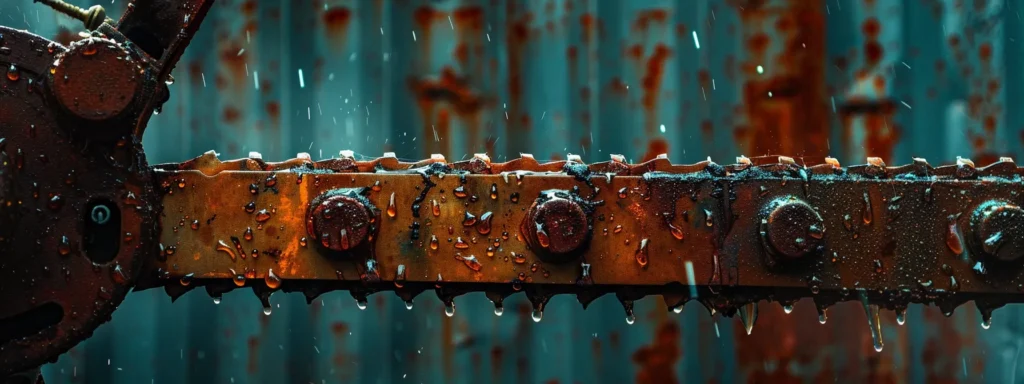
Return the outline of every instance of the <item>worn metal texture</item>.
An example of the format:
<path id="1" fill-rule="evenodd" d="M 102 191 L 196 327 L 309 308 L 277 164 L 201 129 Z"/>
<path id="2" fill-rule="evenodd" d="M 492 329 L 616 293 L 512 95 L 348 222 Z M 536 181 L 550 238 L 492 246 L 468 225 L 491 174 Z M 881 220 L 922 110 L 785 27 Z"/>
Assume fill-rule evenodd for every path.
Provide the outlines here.
<path id="1" fill-rule="evenodd" d="M 527 151 L 540 159 L 579 154 L 586 161 L 605 161 L 609 153 L 622 153 L 635 163 L 666 152 L 677 162 L 782 153 L 816 159 L 831 155 L 846 163 L 859 163 L 869 155 L 897 165 L 919 155 L 941 165 L 964 155 L 984 166 L 1000 156 L 1021 156 L 1023 112 L 1009 106 L 1020 103 L 1021 31 L 1018 2 L 939 0 L 596 1 L 279 1 L 218 1 L 175 71 L 170 103 L 151 121 L 144 144 L 152 162 L 182 161 L 214 148 L 226 159 L 258 151 L 271 162 L 309 151 L 315 159 L 335 156 L 342 148 L 375 157 L 388 150 L 411 160 L 442 152 L 451 160 L 482 151 L 501 162 Z M 513 297 L 500 318 L 481 294 L 462 297 L 456 317 L 446 317 L 438 300 L 419 300 L 410 312 L 394 295 L 374 295 L 363 312 L 346 293 L 330 293 L 308 307 L 300 294 L 273 295 L 273 315 L 262 315 L 258 300 L 243 292 L 227 294 L 218 306 L 202 293 L 187 294 L 172 305 L 160 291 L 131 293 L 112 321 L 44 371 L 48 382 L 366 382 L 766 382 L 1017 382 L 1022 310 L 1014 305 L 996 311 L 991 329 L 982 330 L 977 312 L 964 305 L 947 318 L 935 307 L 912 306 L 902 327 L 891 312 L 883 313 L 884 351 L 875 353 L 864 313 L 858 304 L 833 307 L 825 325 L 819 325 L 811 302 L 799 302 L 788 316 L 778 305 L 763 305 L 751 337 L 735 319 L 711 318 L 695 304 L 675 316 L 654 298 L 637 302 L 637 323 L 626 325 L 620 304 L 606 296 L 583 311 L 571 297 L 557 297 L 549 303 L 542 322 L 533 324 L 525 297 Z M 58 18 L 24 0 L 7 0 L 0 5 L 2 23 L 48 36 L 59 35 Z M 108 6 L 111 16 L 120 14 L 121 1 Z"/>

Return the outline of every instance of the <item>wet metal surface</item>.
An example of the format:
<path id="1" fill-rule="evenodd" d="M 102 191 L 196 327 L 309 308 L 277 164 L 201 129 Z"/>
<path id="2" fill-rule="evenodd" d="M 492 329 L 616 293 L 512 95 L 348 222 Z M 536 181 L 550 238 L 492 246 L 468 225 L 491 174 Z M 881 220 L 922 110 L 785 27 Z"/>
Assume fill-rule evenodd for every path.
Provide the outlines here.
<path id="1" fill-rule="evenodd" d="M 1001 156 L 1021 157 L 1023 113 L 1007 106 L 1019 105 L 1022 25 L 1013 1 L 786 1 L 510 1 L 506 3 L 471 1 L 219 1 L 173 74 L 172 99 L 150 125 L 145 144 L 152 163 L 181 161 L 215 148 L 223 158 L 239 158 L 257 150 L 270 162 L 307 152 L 319 160 L 347 148 L 374 158 L 387 150 L 416 161 L 441 152 L 454 162 L 464 154 L 486 152 L 498 163 L 531 152 L 541 160 L 578 153 L 586 161 L 605 161 L 609 153 L 621 153 L 636 163 L 666 152 L 677 162 L 692 163 L 710 156 L 722 164 L 738 155 L 785 154 L 808 157 L 813 165 L 829 154 L 850 165 L 876 155 L 890 164 L 906 164 L 913 155 L 928 158 L 932 164 L 951 164 L 959 154 L 985 166 Z M 1014 305 L 995 311 L 991 328 L 982 331 L 978 313 L 966 305 L 945 318 L 938 307 L 911 306 L 901 327 L 891 311 L 882 311 L 883 353 L 875 353 L 863 309 L 856 301 L 831 308 L 826 325 L 818 325 L 813 303 L 801 300 L 787 316 L 779 305 L 762 303 L 750 337 L 737 319 L 712 318 L 697 304 L 676 315 L 652 298 L 636 302 L 636 323 L 626 325 L 620 303 L 606 295 L 583 312 L 572 297 L 557 296 L 548 303 L 541 323 L 532 322 L 530 305 L 522 296 L 505 303 L 505 315 L 497 318 L 483 294 L 460 297 L 457 314 L 449 319 L 437 299 L 418 300 L 411 312 L 393 295 L 373 295 L 363 312 L 346 293 L 330 293 L 308 307 L 300 294 L 273 295 L 273 316 L 264 316 L 250 293 L 229 292 L 217 306 L 203 293 L 190 293 L 171 305 L 162 291 L 135 292 L 95 336 L 43 370 L 49 382 L 232 382 L 404 382 L 714 382 L 757 381 L 1008 382 L 1018 378 L 1021 310 Z M 2 23 L 48 36 L 58 36 L 57 19 L 21 0 L 0 4 Z M 116 16 L 120 2 L 107 8 Z"/>

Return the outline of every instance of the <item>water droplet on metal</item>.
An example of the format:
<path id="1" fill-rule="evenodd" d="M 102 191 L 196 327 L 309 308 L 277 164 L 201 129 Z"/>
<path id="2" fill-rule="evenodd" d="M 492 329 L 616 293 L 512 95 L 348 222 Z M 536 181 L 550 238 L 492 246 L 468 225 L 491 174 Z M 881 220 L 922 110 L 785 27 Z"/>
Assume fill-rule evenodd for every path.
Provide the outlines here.
<path id="1" fill-rule="evenodd" d="M 411 300 L 407 300 L 409 301 L 405 301 L 405 306 L 407 310 L 412 310 L 413 308 L 413 301 Z"/>
<path id="2" fill-rule="evenodd" d="M 440 207 L 436 199 L 431 201 L 432 213 L 434 217 L 439 217 L 441 212 Z"/>
<path id="3" fill-rule="evenodd" d="M 306 237 L 301 237 L 299 241 L 299 245 L 302 247 L 306 247 L 307 245 L 307 241 Z"/>
<path id="4" fill-rule="evenodd" d="M 465 187 L 460 185 L 453 190 L 453 194 L 458 198 L 462 199 L 468 196 L 468 194 L 465 189 Z"/>
<path id="5" fill-rule="evenodd" d="M 281 279 L 275 274 L 272 269 L 269 269 L 267 274 L 265 278 L 265 282 L 268 288 L 272 289 L 276 289 L 280 287 L 281 283 Z"/>
<path id="6" fill-rule="evenodd" d="M 786 304 L 788 305 L 784 305 L 783 308 L 785 314 L 791 314 L 794 309 L 793 305 L 792 305 Z"/>
<path id="7" fill-rule="evenodd" d="M 476 227 L 478 233 L 482 235 L 486 235 L 490 233 L 492 228 L 492 224 L 491 224 L 493 216 L 492 212 L 488 211 L 481 215 L 479 219 L 479 223 Z"/>
<path id="8" fill-rule="evenodd" d="M 372 191 L 376 192 L 380 192 L 382 188 L 379 180 L 378 180 L 371 186 Z"/>
<path id="9" fill-rule="evenodd" d="M 713 216 L 712 212 L 708 209 L 704 209 L 705 219 L 705 224 L 707 227 L 711 227 L 714 225 Z"/>
<path id="10" fill-rule="evenodd" d="M 818 322 L 821 324 L 826 324 L 827 320 L 827 310 L 824 308 L 818 308 Z"/>
<path id="11" fill-rule="evenodd" d="M 219 240 L 216 249 L 218 251 L 223 252 L 229 255 L 231 259 L 231 260 L 235 260 L 236 256 L 232 248 L 227 244 L 221 240 Z"/>
<path id="12" fill-rule="evenodd" d="M 477 223 L 477 217 L 468 211 L 464 211 L 464 218 L 462 224 L 466 227 L 471 227 Z"/>
<path id="13" fill-rule="evenodd" d="M 474 255 L 470 255 L 466 256 L 456 255 L 456 258 L 462 261 L 467 267 L 476 272 L 478 272 L 482 269 L 482 265 Z"/>
<path id="14" fill-rule="evenodd" d="M 490 198 L 493 200 L 497 200 L 498 196 L 497 184 L 496 183 L 492 183 L 492 185 L 490 189 Z"/>
<path id="15" fill-rule="evenodd" d="M 58 251 L 61 256 L 66 256 L 70 254 L 71 250 L 70 242 L 67 236 L 61 236 L 60 242 L 58 246 Z"/>
<path id="16" fill-rule="evenodd" d="M 904 325 L 906 321 L 906 313 L 907 309 L 905 308 L 898 308 L 896 311 L 896 320 L 898 325 Z"/>
<path id="17" fill-rule="evenodd" d="M 364 299 L 358 299 L 356 304 L 358 309 L 360 310 L 364 310 L 367 308 L 368 304 L 368 302 Z"/>
<path id="18" fill-rule="evenodd" d="M 501 303 L 496 303 L 495 306 L 494 310 L 494 314 L 499 317 L 503 315 L 503 311 L 504 311 L 503 307 Z"/>
<path id="19" fill-rule="evenodd" d="M 393 191 L 390 197 L 389 202 L 387 207 L 386 210 L 388 216 L 394 219 L 397 215 L 397 207 L 395 201 L 395 194 Z"/>
<path id="20" fill-rule="evenodd" d="M 464 241 L 463 241 L 461 237 L 457 237 L 454 247 L 457 249 L 467 249 L 470 247 L 469 244 Z M 450 237 L 449 240 L 450 242 Z"/>
<path id="21" fill-rule="evenodd" d="M 680 314 L 683 311 L 684 307 L 683 305 L 676 305 L 678 306 L 674 306 L 670 309 L 676 314 Z"/>
<path id="22" fill-rule="evenodd" d="M 185 275 L 180 278 L 179 283 L 183 286 L 189 286 L 191 283 L 193 279 L 194 275 L 193 273 L 190 273 Z"/>
<path id="23" fill-rule="evenodd" d="M 222 301 L 222 297 L 218 296 L 216 296 L 212 298 L 212 300 L 215 305 L 219 305 Z"/>
<path id="24" fill-rule="evenodd" d="M 684 238 L 684 233 L 681 228 L 677 227 L 670 223 L 668 225 L 670 229 L 672 236 L 678 240 L 683 240 Z"/>
<path id="25" fill-rule="evenodd" d="M 647 248 L 649 240 L 645 238 L 640 241 L 638 248 L 635 253 L 635 260 L 641 267 L 646 268 L 649 260 L 648 252 L 648 248 Z"/>
<path id="26" fill-rule="evenodd" d="M 536 226 L 536 238 L 539 245 L 544 248 L 548 248 L 550 245 L 550 239 L 547 233 L 543 228 L 542 224 L 538 223 Z"/>
<path id="27" fill-rule="evenodd" d="M 243 274 L 239 274 L 232 271 L 234 275 L 233 281 L 235 285 L 239 287 L 243 287 L 245 284 L 246 277 Z"/>
<path id="28" fill-rule="evenodd" d="M 510 201 L 513 203 L 518 203 L 518 202 L 520 198 L 520 194 L 518 192 L 514 192 L 510 194 Z"/>
<path id="29" fill-rule="evenodd" d="M 615 225 L 617 226 L 613 229 L 613 233 L 617 234 L 621 232 L 623 228 L 622 227 L 621 225 Z"/>
<path id="30" fill-rule="evenodd" d="M 251 241 L 253 238 L 253 231 L 251 227 L 247 227 L 243 235 L 243 238 L 248 241 Z"/>
<path id="31" fill-rule="evenodd" d="M 963 244 L 958 225 L 957 221 L 955 219 L 951 219 L 948 228 L 946 239 L 946 243 L 949 248 L 954 254 L 960 256 L 963 252 Z"/>
<path id="32" fill-rule="evenodd" d="M 622 188 L 618 190 L 618 196 L 620 199 L 624 199 L 627 197 L 628 189 L 627 187 L 622 187 Z"/>
<path id="33" fill-rule="evenodd" d="M 18 81 L 20 78 L 20 74 L 17 68 L 13 65 L 14 64 L 10 65 L 7 72 L 7 76 L 8 80 L 12 81 Z"/>
<path id="34" fill-rule="evenodd" d="M 864 191 L 863 196 L 863 209 L 862 220 L 865 225 L 870 224 L 873 220 L 873 213 L 871 201 L 868 193 Z"/>

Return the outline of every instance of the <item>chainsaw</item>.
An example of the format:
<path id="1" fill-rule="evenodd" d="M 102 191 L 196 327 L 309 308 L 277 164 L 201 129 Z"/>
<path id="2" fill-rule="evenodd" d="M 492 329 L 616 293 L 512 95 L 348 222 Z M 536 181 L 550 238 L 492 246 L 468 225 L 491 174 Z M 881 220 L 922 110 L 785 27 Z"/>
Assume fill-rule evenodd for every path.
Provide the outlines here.
<path id="1" fill-rule="evenodd" d="M 310 302 L 325 292 L 347 290 L 362 307 L 370 294 L 391 290 L 410 306 L 419 295 L 430 290 L 443 302 L 447 316 L 454 316 L 458 295 L 484 291 L 500 316 L 504 298 L 522 291 L 533 305 L 533 319 L 540 322 L 547 302 L 554 294 L 574 294 L 584 307 L 603 294 L 614 294 L 623 305 L 626 322 L 634 322 L 633 302 L 657 294 L 677 314 L 688 301 L 702 304 L 712 315 L 739 316 L 748 334 L 756 324 L 759 301 L 779 302 L 788 312 L 798 299 L 811 298 L 823 323 L 830 305 L 844 301 L 862 302 L 877 351 L 883 348 L 879 311 L 892 309 L 902 323 L 908 304 L 938 305 L 948 316 L 958 305 L 974 300 L 987 327 L 994 309 L 1024 299 L 1024 197 L 1018 194 L 1023 172 L 1009 157 L 981 167 L 962 157 L 953 164 L 934 167 L 922 158 L 893 168 L 877 157 L 847 168 L 831 157 L 814 164 L 784 156 L 738 158 L 730 165 L 707 160 L 687 165 L 674 164 L 665 156 L 634 164 L 615 154 L 608 161 L 588 164 L 570 153 L 564 161 L 541 162 L 528 154 L 499 164 L 483 154 L 450 163 L 442 154 L 410 163 L 390 153 L 367 159 L 348 151 L 318 161 L 303 152 L 283 162 L 268 162 L 255 152 L 243 159 L 222 160 L 213 151 L 181 163 L 149 165 L 141 142 L 147 123 L 168 99 L 171 72 L 213 3 L 208 0 L 157 0 L 131 3 L 119 21 L 109 19 L 101 6 L 81 9 L 56 0 L 39 1 L 84 22 L 88 35 L 66 46 L 20 30 L 0 28 L 0 378 L 15 375 L 56 359 L 107 321 L 130 290 L 164 289 L 172 300 L 201 287 L 216 301 L 230 290 L 251 289 L 269 312 L 273 292 L 302 292 Z"/>

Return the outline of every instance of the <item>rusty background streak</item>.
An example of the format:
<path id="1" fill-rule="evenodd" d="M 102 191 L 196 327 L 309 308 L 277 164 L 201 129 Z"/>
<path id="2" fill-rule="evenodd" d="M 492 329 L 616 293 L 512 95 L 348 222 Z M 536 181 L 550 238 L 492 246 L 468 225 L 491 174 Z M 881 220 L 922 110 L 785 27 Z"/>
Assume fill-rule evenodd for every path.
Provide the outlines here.
<path id="1" fill-rule="evenodd" d="M 215 148 L 227 159 L 258 151 L 269 160 L 290 158 L 298 151 L 328 158 L 344 148 L 375 157 L 388 150 L 416 160 L 438 151 L 453 160 L 474 152 L 488 152 L 497 162 L 526 151 L 544 159 L 580 153 L 585 161 L 605 160 L 613 152 L 637 161 L 665 152 L 679 163 L 784 152 L 816 163 L 829 153 L 849 165 L 877 155 L 894 165 L 919 155 L 938 165 L 966 155 L 983 165 L 1000 155 L 1021 157 L 1024 111 L 1010 106 L 1021 102 L 1022 26 L 1019 4 L 1013 1 L 939 0 L 679 0 L 395 1 L 220 0 L 176 71 L 172 99 L 152 122 L 145 142 L 151 162 L 181 161 Z M 360 312 L 345 292 L 333 293 L 309 307 L 299 294 L 273 296 L 274 314 L 266 318 L 250 293 L 234 292 L 216 306 L 203 293 L 191 293 L 173 305 L 158 291 L 131 294 L 112 322 L 45 370 L 48 382 L 176 383 L 193 382 L 546 382 L 835 382 L 1006 382 L 1018 377 L 1021 308 L 1014 306 L 996 311 L 993 329 L 982 331 L 972 304 L 947 319 L 935 308 L 910 307 L 907 325 L 897 326 L 892 313 L 884 314 L 885 352 L 873 353 L 863 311 L 852 303 L 831 309 L 827 325 L 817 325 L 812 304 L 801 301 L 789 316 L 779 306 L 763 304 L 753 336 L 746 336 L 737 320 L 707 317 L 703 308 L 690 304 L 681 315 L 668 314 L 656 298 L 638 302 L 638 323 L 628 327 L 614 298 L 602 297 L 584 313 L 572 297 L 554 297 L 541 324 L 532 323 L 524 296 L 509 298 L 505 316 L 496 318 L 482 295 L 461 297 L 455 318 L 444 318 L 440 302 L 423 297 L 410 312 L 395 296 L 372 296 L 369 308 Z M 2 23 L 48 36 L 72 36 L 60 27 L 73 24 L 26 0 L 6 0 L 0 6 Z M 116 16 L 125 1 L 103 4 Z M 306 88 L 299 87 L 298 70 L 302 69 Z"/>

